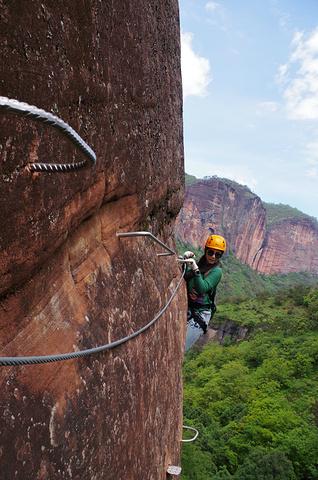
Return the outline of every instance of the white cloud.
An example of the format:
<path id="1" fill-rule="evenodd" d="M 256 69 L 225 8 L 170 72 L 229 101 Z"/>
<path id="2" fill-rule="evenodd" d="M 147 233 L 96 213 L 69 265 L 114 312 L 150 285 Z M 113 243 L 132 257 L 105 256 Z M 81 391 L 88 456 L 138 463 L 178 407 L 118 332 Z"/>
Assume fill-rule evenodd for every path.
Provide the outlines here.
<path id="1" fill-rule="evenodd" d="M 214 1 L 208 1 L 205 6 L 205 9 L 210 12 L 213 12 L 219 8 L 220 8 L 220 4 Z"/>
<path id="2" fill-rule="evenodd" d="M 262 102 L 259 102 L 257 105 L 257 114 L 260 115 L 268 114 L 277 112 L 279 107 L 277 103 L 273 101 L 266 101 Z"/>
<path id="3" fill-rule="evenodd" d="M 316 167 L 313 167 L 309 168 L 306 172 L 306 176 L 311 178 L 315 178 L 315 180 L 318 176 L 318 168 Z"/>
<path id="4" fill-rule="evenodd" d="M 293 39 L 292 44 L 293 51 L 288 62 L 284 65 L 280 65 L 277 77 L 278 82 L 285 86 L 284 94 L 288 116 L 292 119 L 311 120 L 318 120 L 318 27 L 307 38 L 303 32 L 296 32 Z"/>
<path id="5" fill-rule="evenodd" d="M 285 31 L 288 31 L 290 27 L 291 23 L 291 15 L 288 13 L 282 10 L 281 9 L 275 1 L 274 0 L 272 7 L 272 12 L 274 16 L 278 19 L 278 23 L 281 29 Z"/>
<path id="6" fill-rule="evenodd" d="M 287 83 L 288 79 L 288 64 L 284 64 L 279 66 L 278 72 L 276 76 L 276 79 L 277 83 L 282 84 L 282 85 Z"/>
<path id="7" fill-rule="evenodd" d="M 289 27 L 290 21 L 290 15 L 286 14 L 281 14 L 281 16 L 279 18 L 279 24 L 282 29 L 287 29 Z"/>
<path id="8" fill-rule="evenodd" d="M 208 59 L 200 56 L 194 52 L 192 44 L 193 38 L 193 34 L 189 32 L 181 33 L 181 63 L 183 86 L 183 95 L 185 99 L 188 96 L 203 96 L 207 95 L 207 90 L 208 86 L 211 81 L 211 73 L 210 64 Z"/>

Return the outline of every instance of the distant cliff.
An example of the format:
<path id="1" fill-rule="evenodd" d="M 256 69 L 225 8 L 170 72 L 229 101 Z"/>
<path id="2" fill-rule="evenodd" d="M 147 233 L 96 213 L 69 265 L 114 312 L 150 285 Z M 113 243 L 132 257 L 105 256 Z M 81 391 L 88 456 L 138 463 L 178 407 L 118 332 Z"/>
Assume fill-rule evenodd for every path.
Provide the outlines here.
<path id="1" fill-rule="evenodd" d="M 83 157 L 77 149 L 50 127 L 2 111 L 0 117 L 0 247 L 0 356 L 46 355 L 87 349 L 120 339 L 145 326 L 166 303 L 180 276 L 180 269 L 174 257 L 157 257 L 158 248 L 147 239 L 118 239 L 117 231 L 149 230 L 173 247 L 172 235 L 175 219 L 183 200 L 182 92 L 181 86 L 178 1 L 172 0 L 162 2 L 124 1 L 8 2 L 1 2 L 1 94 L 53 112 L 76 129 L 97 153 L 96 167 L 67 173 L 31 173 L 25 167 L 28 162 L 71 162 Z M 0 479 L 35 480 L 165 480 L 167 465 L 179 465 L 182 430 L 182 367 L 186 308 L 183 289 L 157 323 L 143 334 L 113 350 L 78 359 L 40 365 L 0 367 Z"/>
<path id="2" fill-rule="evenodd" d="M 293 209 L 282 209 L 279 215 L 275 215 L 276 211 L 273 206 L 263 203 L 261 199 L 246 187 L 229 180 L 213 177 L 202 180 L 196 180 L 192 177 L 188 177 L 184 205 L 178 217 L 176 227 L 176 236 L 185 243 L 189 243 L 197 247 L 203 245 L 211 227 L 225 236 L 230 248 L 238 259 L 259 272 L 267 274 L 296 272 L 303 271 L 314 273 L 318 273 L 318 226 L 316 220 L 304 214 L 296 214 Z"/>

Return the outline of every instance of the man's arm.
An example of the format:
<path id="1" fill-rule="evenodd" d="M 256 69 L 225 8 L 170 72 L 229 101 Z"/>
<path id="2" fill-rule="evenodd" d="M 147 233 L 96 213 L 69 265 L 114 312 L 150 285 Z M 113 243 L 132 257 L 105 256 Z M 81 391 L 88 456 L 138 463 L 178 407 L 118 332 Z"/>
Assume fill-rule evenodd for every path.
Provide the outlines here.
<path id="1" fill-rule="evenodd" d="M 220 281 L 222 276 L 222 272 L 221 268 L 215 268 L 214 267 L 208 275 L 208 276 L 204 278 L 202 274 L 198 271 L 195 272 L 194 279 L 194 287 L 197 293 L 199 294 L 206 293 L 217 286 Z"/>

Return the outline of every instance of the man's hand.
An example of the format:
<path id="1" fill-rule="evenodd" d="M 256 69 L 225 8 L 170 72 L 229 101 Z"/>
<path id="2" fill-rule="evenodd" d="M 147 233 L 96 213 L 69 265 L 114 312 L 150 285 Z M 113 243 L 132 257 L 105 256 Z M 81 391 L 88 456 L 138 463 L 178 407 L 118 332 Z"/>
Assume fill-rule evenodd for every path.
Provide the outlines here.
<path id="1" fill-rule="evenodd" d="M 185 262 L 194 272 L 199 272 L 199 268 L 194 259 L 192 258 L 188 259 L 186 259 Z"/>
<path id="2" fill-rule="evenodd" d="M 184 259 L 188 259 L 196 257 L 195 256 L 195 254 L 191 251 L 186 251 L 185 253 L 184 251 L 183 257 Z"/>

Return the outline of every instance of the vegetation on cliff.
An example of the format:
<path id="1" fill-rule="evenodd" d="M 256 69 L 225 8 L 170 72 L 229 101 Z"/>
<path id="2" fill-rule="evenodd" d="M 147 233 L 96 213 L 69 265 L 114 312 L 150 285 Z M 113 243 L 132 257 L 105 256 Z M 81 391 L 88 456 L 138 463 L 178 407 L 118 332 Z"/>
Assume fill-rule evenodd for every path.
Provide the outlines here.
<path id="1" fill-rule="evenodd" d="M 257 195 L 252 192 L 246 185 L 242 185 L 237 182 L 236 181 L 214 175 L 215 176 L 206 176 L 202 179 L 198 179 L 198 178 L 192 175 L 185 173 L 185 184 L 186 186 L 191 185 L 199 181 L 208 181 L 212 178 L 217 179 L 222 182 L 226 185 L 231 187 L 235 190 L 239 190 L 242 195 L 249 198 L 253 197 L 257 197 Z"/>
<path id="2" fill-rule="evenodd" d="M 197 182 L 198 180 L 195 176 L 187 174 L 186 172 L 185 174 L 185 186 L 190 185 Z"/>
<path id="3" fill-rule="evenodd" d="M 250 328 L 250 340 L 237 343 L 227 342 L 225 347 L 211 342 L 201 351 L 191 350 L 186 358 L 184 366 L 184 408 L 185 422 L 198 428 L 200 435 L 194 444 L 185 444 L 183 451 L 183 480 L 213 480 L 222 479 L 245 480 L 265 479 L 286 480 L 318 480 L 318 374 L 318 288 L 302 288 L 281 292 L 272 297 L 252 299 L 230 305 L 221 305 L 215 317 L 216 323 L 228 319 Z"/>
<path id="4" fill-rule="evenodd" d="M 266 212 L 267 225 L 270 226 L 282 220 L 289 219 L 304 219 L 311 220 L 318 228 L 318 223 L 316 218 L 305 214 L 296 208 L 283 204 L 276 204 L 263 202 Z"/>
<path id="5" fill-rule="evenodd" d="M 308 272 L 293 272 L 286 274 L 275 274 L 271 275 L 259 274 L 247 265 L 243 264 L 230 252 L 227 256 L 222 259 L 223 276 L 222 281 L 222 285 L 218 293 L 218 302 L 224 302 L 237 303 L 238 301 L 259 295 L 263 295 L 274 294 L 280 291 L 300 286 L 313 286 L 318 284 L 318 276 Z"/>

